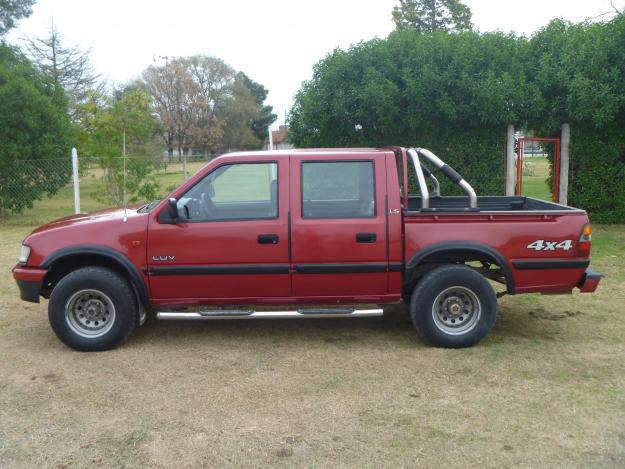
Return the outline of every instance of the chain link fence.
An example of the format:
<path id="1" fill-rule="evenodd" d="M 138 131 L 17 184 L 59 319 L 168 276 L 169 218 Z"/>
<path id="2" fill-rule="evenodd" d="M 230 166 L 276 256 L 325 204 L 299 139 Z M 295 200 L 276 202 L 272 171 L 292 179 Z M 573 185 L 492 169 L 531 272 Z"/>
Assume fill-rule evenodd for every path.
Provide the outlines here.
<path id="1" fill-rule="evenodd" d="M 61 159 L 31 160 L 20 160 L 9 162 L 4 162 L 0 170 L 0 214 L 19 213 L 32 206 L 41 197 L 52 196 L 69 183 L 72 173 L 72 166 L 71 157 Z"/>
<path id="2" fill-rule="evenodd" d="M 164 197 L 185 180 L 184 163 L 177 157 L 159 156 L 99 157 L 78 157 L 78 179 L 80 211 L 85 212 L 111 207 L 144 202 Z M 35 160 L 21 160 L 0 166 L 0 218 L 23 218 L 24 223 L 39 223 L 75 213 L 72 157 L 59 159 Z M 464 162 L 456 168 L 476 190 L 479 195 L 504 195 L 504 156 L 502 151 L 501 164 L 496 167 L 481 163 L 479 157 Z M 462 191 L 437 171 L 433 171 L 441 183 L 442 195 L 463 195 Z M 187 178 L 208 162 L 204 157 L 189 156 L 187 160 Z M 411 192 L 418 193 L 416 182 L 412 176 L 410 182 Z M 540 174 L 536 173 L 542 179 L 536 183 L 544 185 L 545 175 L 542 166 Z"/>
<path id="3" fill-rule="evenodd" d="M 97 157 L 78 157 L 78 190 L 81 213 L 117 205 L 138 203 L 163 197 L 185 180 L 184 164 L 179 157 L 157 156 Z M 0 168 L 0 217 L 5 218 L 9 217 L 13 218 L 17 215 L 28 218 L 34 214 L 37 220 L 57 218 L 75 213 L 72 157 L 58 159 L 22 160 L 3 162 Z M 187 161 L 187 178 L 208 162 L 202 157 L 188 156 Z"/>

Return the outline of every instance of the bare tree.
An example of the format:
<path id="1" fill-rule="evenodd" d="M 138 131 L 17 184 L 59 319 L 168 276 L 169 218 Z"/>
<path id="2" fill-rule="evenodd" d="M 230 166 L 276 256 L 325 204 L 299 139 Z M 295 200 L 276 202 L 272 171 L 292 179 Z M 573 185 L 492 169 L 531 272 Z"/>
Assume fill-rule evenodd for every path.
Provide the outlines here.
<path id="1" fill-rule="evenodd" d="M 227 99 L 233 97 L 233 91 L 236 75 L 236 71 L 222 60 L 217 58 L 201 55 L 197 55 L 179 60 L 185 67 L 192 78 L 198 86 L 201 94 L 210 110 L 213 114 L 217 114 L 222 111 Z"/>
<path id="2" fill-rule="evenodd" d="M 15 26 L 16 20 L 30 16 L 32 13 L 32 7 L 36 0 L 0 0 L 0 36 L 4 34 Z"/>
<path id="3" fill-rule="evenodd" d="M 234 69 L 220 59 L 201 55 L 191 57 L 167 59 L 164 65 L 152 65 L 144 71 L 139 83 L 153 99 L 155 110 L 159 115 L 163 138 L 167 146 L 170 160 L 176 147 L 185 167 L 188 154 L 191 149 L 202 149 L 206 159 L 213 150 L 228 148 L 251 148 L 260 146 L 260 141 L 254 133 L 252 127 L 259 114 L 256 98 Z"/>
<path id="4" fill-rule="evenodd" d="M 191 147 L 202 148 L 205 156 L 215 147 L 221 138 L 223 130 L 222 120 L 215 115 L 225 106 L 227 97 L 231 95 L 236 72 L 221 60 L 204 56 L 196 56 L 187 58 L 176 58 L 169 60 L 163 66 L 152 66 L 144 71 L 141 82 L 153 99 L 162 124 L 163 136 L 171 157 L 175 145 L 179 154 L 184 159 Z"/>
<path id="5" fill-rule="evenodd" d="M 168 147 L 168 151 L 171 157 L 175 145 L 182 160 L 185 177 L 187 177 L 187 156 L 194 137 L 198 135 L 198 115 L 204 115 L 208 112 L 205 103 L 201 97 L 199 88 L 187 71 L 183 63 L 175 59 L 162 66 L 150 66 L 143 72 L 141 84 L 153 99 L 163 130 L 163 137 Z"/>
<path id="6" fill-rule="evenodd" d="M 101 86 L 98 82 L 100 77 L 94 70 L 89 58 L 90 50 L 82 51 L 77 47 L 65 46 L 62 37 L 53 23 L 46 37 L 34 39 L 26 38 L 26 47 L 31 58 L 38 68 L 51 77 L 56 85 L 61 87 L 65 92 L 70 102 L 70 113 L 72 118 L 76 118 L 77 107 L 88 99 L 91 90 Z"/>
<path id="7" fill-rule="evenodd" d="M 610 1 L 611 6 L 618 15 L 621 15 L 623 12 L 623 10 L 618 9 L 614 4 L 613 0 Z"/>

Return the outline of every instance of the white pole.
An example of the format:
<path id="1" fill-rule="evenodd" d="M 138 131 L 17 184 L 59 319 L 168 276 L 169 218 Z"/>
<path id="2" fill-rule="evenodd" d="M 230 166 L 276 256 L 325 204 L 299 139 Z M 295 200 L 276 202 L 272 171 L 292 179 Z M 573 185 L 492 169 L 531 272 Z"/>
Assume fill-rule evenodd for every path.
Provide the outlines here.
<path id="1" fill-rule="evenodd" d="M 274 150 L 273 149 L 273 138 L 271 126 L 268 127 L 269 140 L 268 147 L 268 151 Z"/>
<path id="2" fill-rule="evenodd" d="M 73 179 L 74 197 L 75 213 L 78 214 L 80 213 L 80 195 L 79 186 L 78 163 L 78 157 L 76 148 L 72 148 L 72 161 Z"/>
<path id="3" fill-rule="evenodd" d="M 505 196 L 514 196 L 515 192 L 515 130 L 513 125 L 509 125 L 507 131 L 506 173 L 505 190 Z"/>
<path id="4" fill-rule="evenodd" d="M 559 186 L 558 203 L 564 205 L 568 205 L 568 190 L 569 168 L 569 158 L 570 136 L 570 124 L 562 124 L 561 137 L 561 150 L 560 165 Z"/>

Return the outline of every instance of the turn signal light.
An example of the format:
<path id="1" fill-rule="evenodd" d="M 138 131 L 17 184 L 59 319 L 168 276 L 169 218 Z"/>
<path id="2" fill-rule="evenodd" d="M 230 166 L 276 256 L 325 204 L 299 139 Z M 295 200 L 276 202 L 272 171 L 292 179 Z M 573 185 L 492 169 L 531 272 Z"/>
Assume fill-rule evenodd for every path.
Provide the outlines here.
<path id="1" fill-rule="evenodd" d="M 586 224 L 583 228 L 580 236 L 577 251 L 577 255 L 581 257 L 589 257 L 590 253 L 591 245 L 592 232 L 592 228 L 590 224 Z"/>

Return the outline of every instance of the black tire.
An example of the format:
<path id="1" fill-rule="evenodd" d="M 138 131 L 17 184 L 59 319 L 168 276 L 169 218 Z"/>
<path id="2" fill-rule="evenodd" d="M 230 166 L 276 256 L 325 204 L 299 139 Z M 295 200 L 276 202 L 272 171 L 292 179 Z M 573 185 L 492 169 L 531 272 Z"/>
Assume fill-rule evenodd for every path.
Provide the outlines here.
<path id="1" fill-rule="evenodd" d="M 59 339 L 71 348 L 82 351 L 99 351 L 112 349 L 125 342 L 138 324 L 138 308 L 132 288 L 124 278 L 110 269 L 99 267 L 85 267 L 72 272 L 61 279 L 52 291 L 48 307 L 48 314 L 51 327 Z"/>
<path id="2" fill-rule="evenodd" d="M 428 342 L 434 346 L 450 348 L 470 347 L 478 343 L 485 337 L 495 324 L 497 312 L 496 292 L 482 275 L 465 266 L 457 265 L 448 265 L 437 268 L 421 278 L 415 288 L 411 299 L 410 308 L 411 317 L 417 333 Z"/>

